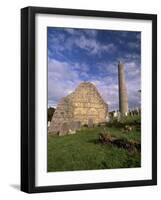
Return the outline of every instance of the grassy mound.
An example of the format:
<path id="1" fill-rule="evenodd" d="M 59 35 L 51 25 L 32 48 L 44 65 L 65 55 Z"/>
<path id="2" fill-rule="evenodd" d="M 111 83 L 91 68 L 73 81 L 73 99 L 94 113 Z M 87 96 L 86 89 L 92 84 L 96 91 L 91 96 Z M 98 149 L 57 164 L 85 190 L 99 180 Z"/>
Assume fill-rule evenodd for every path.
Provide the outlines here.
<path id="1" fill-rule="evenodd" d="M 85 170 L 103 169 L 126 168 L 140 167 L 141 161 L 141 157 L 140 152 L 130 152 L 124 148 L 119 148 L 115 145 L 110 144 L 104 145 L 99 142 L 99 135 L 104 127 L 100 127 L 90 128 L 85 127 L 80 131 L 79 131 L 74 135 L 68 135 L 60 137 L 61 136 L 48 135 L 48 172 L 59 171 Z M 110 127 L 106 128 L 110 133 L 112 137 L 115 137 L 119 139 L 124 139 L 128 141 L 134 140 L 132 141 L 140 142 L 141 138 L 141 134 L 137 129 L 133 129 L 130 133 L 125 133 L 121 131 L 121 128 Z"/>

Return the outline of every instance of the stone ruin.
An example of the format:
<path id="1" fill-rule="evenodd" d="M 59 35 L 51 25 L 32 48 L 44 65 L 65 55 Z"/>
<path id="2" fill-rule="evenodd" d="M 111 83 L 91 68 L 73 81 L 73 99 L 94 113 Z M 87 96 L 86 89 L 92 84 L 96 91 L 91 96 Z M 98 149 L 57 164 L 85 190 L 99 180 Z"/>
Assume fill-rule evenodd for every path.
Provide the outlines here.
<path id="1" fill-rule="evenodd" d="M 86 125 L 89 127 L 93 127 L 94 124 L 105 122 L 108 112 L 108 107 L 93 84 L 89 82 L 83 82 L 76 88 L 74 92 L 73 92 L 67 96 L 61 99 L 53 115 L 48 132 L 52 134 L 64 135 L 69 134 L 73 134 L 78 130 L 82 127 L 80 126 Z"/>

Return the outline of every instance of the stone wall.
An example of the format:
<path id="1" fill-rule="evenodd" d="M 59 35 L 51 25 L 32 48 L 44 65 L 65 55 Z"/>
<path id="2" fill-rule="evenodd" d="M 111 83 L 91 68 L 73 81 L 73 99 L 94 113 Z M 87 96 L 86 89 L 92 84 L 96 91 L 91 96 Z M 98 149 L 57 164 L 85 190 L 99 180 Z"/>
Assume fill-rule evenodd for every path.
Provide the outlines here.
<path id="1" fill-rule="evenodd" d="M 72 130 L 73 126 L 72 124 L 80 124 L 81 126 L 87 124 L 87 125 L 90 123 L 95 124 L 103 122 L 105 123 L 108 110 L 107 104 L 105 103 L 98 92 L 96 87 L 91 83 L 87 82 L 83 82 L 78 86 L 74 92 L 64 98 L 60 101 L 52 118 L 51 124 L 49 128 L 49 133 L 53 133 L 54 134 L 64 132 L 63 127 L 67 127 L 65 128 L 68 129 Z"/>

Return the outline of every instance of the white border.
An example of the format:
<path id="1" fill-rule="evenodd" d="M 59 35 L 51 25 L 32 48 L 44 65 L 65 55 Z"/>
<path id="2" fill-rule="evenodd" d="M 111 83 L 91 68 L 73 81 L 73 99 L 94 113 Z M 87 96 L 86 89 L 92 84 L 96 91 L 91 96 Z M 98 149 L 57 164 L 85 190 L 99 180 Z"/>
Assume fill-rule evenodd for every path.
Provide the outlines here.
<path id="1" fill-rule="evenodd" d="M 150 20 L 130 20 L 110 18 L 86 17 L 66 16 L 60 15 L 38 14 L 36 16 L 36 54 L 36 123 L 36 144 L 35 154 L 36 160 L 35 162 L 36 178 L 35 182 L 37 186 L 47 186 L 56 185 L 75 184 L 88 183 L 111 182 L 119 181 L 142 180 L 152 179 L 152 106 L 152 95 L 151 91 L 152 83 L 152 34 L 152 24 Z M 122 30 L 141 31 L 141 47 L 142 51 L 141 60 L 141 67 L 142 71 L 141 76 L 142 105 L 142 109 L 141 144 L 142 148 L 141 155 L 141 168 L 125 169 L 100 170 L 60 172 L 53 172 L 47 173 L 47 123 L 47 103 L 47 26 L 81 28 Z"/>

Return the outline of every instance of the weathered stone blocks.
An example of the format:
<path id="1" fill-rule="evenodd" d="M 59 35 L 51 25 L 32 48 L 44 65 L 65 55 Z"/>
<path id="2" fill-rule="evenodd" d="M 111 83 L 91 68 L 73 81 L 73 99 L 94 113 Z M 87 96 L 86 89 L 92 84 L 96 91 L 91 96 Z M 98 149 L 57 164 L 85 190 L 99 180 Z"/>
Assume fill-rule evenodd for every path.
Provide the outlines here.
<path id="1" fill-rule="evenodd" d="M 91 127 L 95 124 L 103 122 L 105 122 L 108 111 L 108 107 L 107 105 L 102 98 L 97 90 L 97 89 L 92 83 L 88 82 L 82 82 L 75 90 L 75 91 L 64 98 L 60 101 L 52 118 L 51 122 L 48 133 L 50 133 L 62 135 L 70 133 L 68 132 L 79 130 L 82 125 L 87 124 Z"/>

